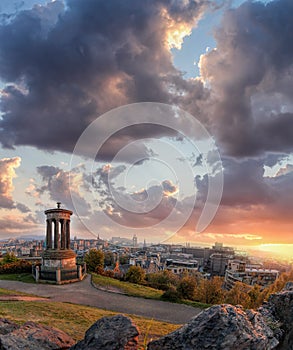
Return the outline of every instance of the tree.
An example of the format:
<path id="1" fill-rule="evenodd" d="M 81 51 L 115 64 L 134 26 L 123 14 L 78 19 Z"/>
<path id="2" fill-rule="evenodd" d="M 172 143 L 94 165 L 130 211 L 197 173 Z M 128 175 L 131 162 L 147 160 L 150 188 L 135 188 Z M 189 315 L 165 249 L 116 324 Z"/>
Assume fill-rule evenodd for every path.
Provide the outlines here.
<path id="1" fill-rule="evenodd" d="M 170 271 L 166 270 L 163 271 L 155 273 L 152 273 L 148 274 L 146 278 L 149 286 L 158 289 L 166 291 L 172 285 L 176 287 L 178 285 L 179 281 L 179 277 Z"/>
<path id="2" fill-rule="evenodd" d="M 104 253 L 100 250 L 94 249 L 92 249 L 85 255 L 84 260 L 85 261 L 87 266 L 87 270 L 91 272 L 96 272 L 98 268 L 99 269 L 103 269 L 104 265 Z"/>
<path id="3" fill-rule="evenodd" d="M 128 264 L 129 262 L 129 255 L 124 254 L 119 256 L 119 261 L 120 265 Z"/>
<path id="4" fill-rule="evenodd" d="M 18 259 L 15 255 L 16 254 L 12 253 L 7 252 L 5 256 L 4 256 L 2 260 L 2 264 L 6 264 L 13 263 L 19 260 Z"/>
<path id="5" fill-rule="evenodd" d="M 256 284 L 255 284 L 251 290 L 248 293 L 250 299 L 249 304 L 249 308 L 253 308 L 254 309 L 258 307 L 262 304 L 261 299 L 261 289 L 260 285 Z"/>
<path id="6" fill-rule="evenodd" d="M 128 281 L 132 283 L 141 284 L 145 279 L 145 271 L 139 266 L 131 266 L 127 272 L 126 275 L 126 281 Z"/>
<path id="7" fill-rule="evenodd" d="M 217 276 L 209 280 L 205 279 L 201 280 L 196 290 L 195 291 L 195 300 L 203 303 L 210 304 L 219 304 L 224 302 L 225 294 L 225 292 L 222 287 L 223 285 L 223 278 Z"/>
<path id="8" fill-rule="evenodd" d="M 165 291 L 161 297 L 162 299 L 167 300 L 172 302 L 176 302 L 180 300 L 181 297 L 176 288 L 174 285 L 170 285 L 168 289 Z"/>
<path id="9" fill-rule="evenodd" d="M 248 285 L 241 282 L 236 282 L 231 290 L 227 292 L 226 298 L 226 302 L 233 305 L 237 305 L 239 304 L 243 306 L 244 308 L 248 308 L 250 305 L 250 298 L 248 293 L 252 288 L 252 287 Z"/>
<path id="10" fill-rule="evenodd" d="M 111 252 L 105 252 L 104 255 L 104 262 L 105 266 L 110 266 L 114 265 L 115 261 L 114 254 Z"/>
<path id="11" fill-rule="evenodd" d="M 189 276 L 184 276 L 180 281 L 177 287 L 177 291 L 179 296 L 184 299 L 186 299 L 193 300 L 195 295 L 195 290 L 197 286 L 197 282 L 195 277 Z"/>

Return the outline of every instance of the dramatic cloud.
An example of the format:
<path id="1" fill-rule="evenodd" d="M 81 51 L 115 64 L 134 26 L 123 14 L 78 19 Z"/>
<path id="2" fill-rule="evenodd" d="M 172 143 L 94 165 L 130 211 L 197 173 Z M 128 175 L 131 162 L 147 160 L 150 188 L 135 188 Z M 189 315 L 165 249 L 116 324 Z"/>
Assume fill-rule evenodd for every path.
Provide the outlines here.
<path id="1" fill-rule="evenodd" d="M 69 0 L 65 2 L 58 0 L 1 18 L 0 31 L 0 78 L 4 83 L 0 92 L 0 141 L 3 147 L 12 148 L 23 144 L 46 150 L 71 152 L 77 140 L 85 128 L 101 114 L 115 107 L 134 102 L 150 101 L 173 104 L 191 113 L 207 127 L 215 139 L 223 160 L 224 176 L 224 192 L 218 214 L 207 230 L 198 237 L 194 234 L 197 220 L 204 205 L 208 188 L 208 178 L 202 169 L 206 162 L 214 176 L 220 165 L 215 163 L 215 151 L 204 154 L 190 153 L 183 141 L 183 136 L 198 140 L 192 127 L 187 128 L 186 135 L 177 135 L 176 131 L 152 124 L 143 124 L 126 128 L 115 133 L 100 149 L 97 159 L 110 163 L 119 150 L 133 141 L 139 140 L 113 161 L 114 165 L 101 165 L 91 176 L 85 168 L 74 169 L 71 173 L 55 166 L 41 166 L 37 168 L 39 178 L 33 174 L 27 189 L 38 208 L 42 208 L 45 201 L 60 201 L 69 209 L 73 209 L 72 196 L 85 225 L 88 221 L 111 236 L 117 234 L 102 214 L 125 227 L 151 227 L 163 221 L 175 210 L 174 221 L 191 210 L 193 215 L 176 235 L 182 240 L 206 242 L 221 240 L 237 243 L 284 242 L 292 241 L 292 192 L 293 174 L 289 154 L 293 152 L 293 69 L 292 22 L 293 0 L 247 1 L 238 7 L 226 10 L 221 23 L 215 31 L 216 47 L 203 55 L 200 60 L 200 77 L 185 80 L 182 73 L 174 66 L 171 48 L 180 48 L 183 38 L 188 35 L 211 3 L 204 0 L 158 0 L 148 1 L 126 0 Z M 185 197 L 178 192 L 186 185 L 163 174 L 157 184 L 147 187 L 137 181 L 132 191 L 120 180 L 128 162 L 138 168 L 154 156 L 157 141 L 147 141 L 146 137 L 161 138 L 163 135 L 173 139 L 171 144 L 184 152 L 175 158 L 189 163 L 196 173 L 194 183 L 197 190 L 196 204 L 192 202 L 193 183 L 184 189 Z M 0 207 L 19 211 L 22 219 L 10 224 L 1 216 L 0 225 L 5 232 L 16 232 L 23 221 L 25 230 L 39 224 L 44 212 L 35 213 L 22 203 L 17 203 L 13 197 L 15 170 L 20 165 L 20 158 L 0 159 Z M 115 130 L 115 121 L 107 120 L 96 131 L 98 137 L 103 136 L 108 128 Z M 175 226 L 174 222 L 167 221 L 159 229 L 163 235 Z M 178 124 L 185 123 L 184 118 L 177 117 Z M 155 228 L 150 234 L 157 235 Z"/>
<path id="2" fill-rule="evenodd" d="M 206 112 L 223 149 L 231 155 L 237 156 L 254 155 L 264 151 L 292 152 L 293 146 L 293 106 L 292 102 L 293 92 L 293 51 L 292 40 L 293 24 L 292 20 L 293 4 L 292 0 L 279 0 L 266 3 L 247 1 L 238 8 L 228 10 L 215 34 L 218 47 L 201 57 L 200 66 L 202 77 L 211 88 L 211 98 L 207 101 Z"/>
<path id="3" fill-rule="evenodd" d="M 84 177 L 85 181 L 89 184 L 91 190 L 97 194 L 96 199 L 100 208 L 116 222 L 126 227 L 146 227 L 155 225 L 166 218 L 174 208 L 177 200 L 172 196 L 177 193 L 178 189 L 170 180 L 165 180 L 160 184 L 151 186 L 146 189 L 142 189 L 138 191 L 131 191 L 123 187 L 117 187 L 115 181 L 119 175 L 124 173 L 127 168 L 123 165 L 114 167 L 108 164 L 100 168 L 91 176 Z"/>
<path id="4" fill-rule="evenodd" d="M 2 91 L 1 106 L 3 114 L 0 124 L 1 144 L 6 147 L 12 147 L 16 145 L 30 145 L 48 150 L 61 150 L 70 152 L 81 133 L 90 122 L 102 113 L 114 107 L 134 102 L 147 101 L 171 102 L 185 91 L 185 98 L 193 99 L 196 94 L 202 96 L 202 85 L 199 81 L 188 84 L 183 80 L 181 73 L 174 68 L 170 48 L 181 46 L 183 36 L 188 35 L 207 7 L 208 2 L 201 0 L 176 1 L 170 0 L 139 1 L 133 0 L 118 1 L 88 0 L 79 1 L 68 0 L 65 9 L 60 1 L 55 1 L 43 6 L 36 6 L 31 10 L 23 11 L 0 26 L 0 77 L 8 83 Z M 108 160 L 113 153 L 113 143 L 121 144 L 121 134 L 116 141 L 112 141 L 99 156 Z M 125 131 L 126 138 L 137 138 L 137 129 Z M 157 134 L 157 128 L 143 128 L 144 135 Z"/>
<path id="5" fill-rule="evenodd" d="M 28 208 L 25 204 L 19 203 L 18 204 L 17 202 L 16 207 L 19 211 L 23 213 L 27 213 L 31 211 L 30 208 Z"/>
<path id="6" fill-rule="evenodd" d="M 6 158 L 0 159 L 0 207 L 2 208 L 6 208 L 10 209 L 15 207 L 15 204 L 12 195 L 13 190 L 14 192 L 13 180 L 16 176 L 15 169 L 19 167 L 20 165 L 21 159 L 20 157 L 16 157 L 14 158 Z"/>
<path id="7" fill-rule="evenodd" d="M 87 215 L 90 209 L 90 206 L 81 195 L 79 189 L 83 183 L 81 174 L 77 171 L 76 173 L 72 172 L 70 173 L 68 172 L 53 166 L 41 166 L 36 169 L 41 176 L 43 185 L 35 188 L 35 192 L 39 193 L 41 195 L 45 193 L 49 194 L 50 199 L 56 202 L 60 202 L 66 207 L 70 209 L 74 209 L 78 210 L 79 213 L 83 215 Z M 72 197 L 74 197 L 75 203 L 78 208 L 74 208 L 72 201 Z"/>
<path id="8" fill-rule="evenodd" d="M 249 159 L 237 160 L 230 158 L 223 158 L 224 172 L 224 189 L 221 204 L 215 218 L 209 227 L 204 232 L 200 234 L 198 239 L 204 239 L 210 237 L 209 234 L 217 234 L 220 240 L 220 233 L 224 234 L 225 241 L 237 243 L 235 236 L 231 241 L 231 235 L 244 234 L 239 236 L 238 243 L 245 244 L 258 244 L 260 239 L 264 242 L 269 242 L 274 243 L 281 242 L 286 243 L 291 242 L 292 218 L 291 209 L 293 205 L 293 200 L 291 188 L 293 181 L 292 165 L 288 164 L 285 168 L 280 170 L 275 177 L 267 177 L 264 173 L 264 164 L 268 163 L 272 166 L 276 164 L 281 157 L 269 156 L 262 159 Z M 194 232 L 194 223 L 205 200 L 208 186 L 207 176 L 196 177 L 196 183 L 199 193 L 197 197 L 198 202 L 194 209 L 193 216 L 182 229 L 179 236 L 186 237 L 190 239 L 197 239 L 195 235 L 191 233 Z M 258 237 L 245 243 L 249 234 Z M 185 210 L 188 202 L 182 203 Z"/>

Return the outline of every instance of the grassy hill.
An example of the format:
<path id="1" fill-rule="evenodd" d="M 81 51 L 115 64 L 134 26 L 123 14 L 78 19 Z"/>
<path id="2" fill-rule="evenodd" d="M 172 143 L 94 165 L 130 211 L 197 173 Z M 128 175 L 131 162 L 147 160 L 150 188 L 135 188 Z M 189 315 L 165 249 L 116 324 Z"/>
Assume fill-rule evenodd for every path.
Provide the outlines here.
<path id="1" fill-rule="evenodd" d="M 0 314 L 2 318 L 6 318 L 20 324 L 28 321 L 32 321 L 54 327 L 58 328 L 64 331 L 77 341 L 83 338 L 85 331 L 98 319 L 104 316 L 109 316 L 117 314 L 117 313 L 91 307 L 67 303 L 44 301 L 0 301 Z M 145 344 L 151 340 L 171 332 L 180 326 L 163 322 L 131 315 L 127 315 L 132 318 L 135 323 L 139 328 L 141 333 L 140 338 L 140 349 L 144 349 Z M 0 289 L 0 295 L 20 295 L 20 292 L 14 292 L 3 289 Z"/>

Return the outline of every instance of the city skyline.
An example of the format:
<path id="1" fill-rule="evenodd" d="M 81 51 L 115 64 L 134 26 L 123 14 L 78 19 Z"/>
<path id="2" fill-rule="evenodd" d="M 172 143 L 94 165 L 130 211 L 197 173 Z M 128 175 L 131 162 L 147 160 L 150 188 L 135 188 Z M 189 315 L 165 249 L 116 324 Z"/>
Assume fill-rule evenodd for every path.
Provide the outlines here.
<path id="1" fill-rule="evenodd" d="M 293 134 L 292 75 L 293 49 L 291 41 L 293 4 L 290 0 L 220 2 L 155 0 L 147 2 L 128 1 L 47 1 L 1 1 L 0 13 L 0 238 L 45 234 L 44 210 L 55 207 L 57 201 L 74 212 L 72 219 L 72 236 L 109 238 L 113 236 L 132 237 L 135 232 L 140 240 L 208 244 L 220 241 L 227 245 L 253 247 L 289 256 L 293 246 L 292 232 Z M 72 155 L 79 138 L 90 123 L 99 120 L 98 136 L 115 129 L 110 110 L 129 104 L 147 102 L 175 106 L 187 112 L 207 130 L 212 139 L 199 137 L 180 114 L 172 130 L 163 126 L 171 117 L 161 116 L 160 125 L 132 124 L 113 133 L 89 163 L 86 158 L 86 149 L 77 154 L 73 164 Z M 202 232 L 196 232 L 196 224 L 204 208 L 210 179 L 216 178 L 220 171 L 223 176 L 223 193 L 216 215 Z M 144 204 L 145 212 L 131 212 L 127 206 L 134 201 L 139 206 Z M 175 230 L 175 221 L 190 212 L 190 216 Z M 221 164 L 213 158 L 215 145 L 220 155 Z M 171 211 L 175 211 L 174 219 L 166 220 Z M 150 207 L 145 206 L 148 198 L 153 200 Z M 185 122 L 183 133 L 177 132 Z M 108 120 L 100 118 L 106 113 Z"/>

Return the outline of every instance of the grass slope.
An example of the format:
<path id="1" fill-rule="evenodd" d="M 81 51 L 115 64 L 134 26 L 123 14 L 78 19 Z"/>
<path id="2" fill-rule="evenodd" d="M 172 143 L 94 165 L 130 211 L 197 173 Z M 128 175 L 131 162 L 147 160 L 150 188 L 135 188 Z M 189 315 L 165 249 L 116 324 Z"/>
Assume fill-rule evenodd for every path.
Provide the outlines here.
<path id="1" fill-rule="evenodd" d="M 27 283 L 35 283 L 35 279 L 33 277 L 31 273 L 23 273 L 17 274 L 18 273 L 14 274 L 0 274 L 0 280 L 10 280 L 19 281 Z"/>
<path id="2" fill-rule="evenodd" d="M 110 291 L 117 291 L 130 296 L 141 297 L 149 299 L 153 299 L 162 300 L 161 298 L 164 292 L 160 290 L 141 285 L 135 284 L 133 283 L 120 281 L 112 278 L 92 273 L 92 282 L 98 287 L 100 287 Z M 179 300 L 176 302 L 183 304 L 189 305 L 194 307 L 203 309 L 211 306 L 211 305 L 189 300 Z"/>
<path id="3" fill-rule="evenodd" d="M 109 290 L 115 290 L 130 296 L 141 297 L 149 299 L 160 299 L 163 293 L 164 292 L 153 288 L 128 282 L 119 281 L 119 280 L 99 275 L 96 274 L 92 274 L 92 280 L 95 285 Z"/>
<path id="4" fill-rule="evenodd" d="M 4 317 L 20 324 L 30 320 L 42 324 L 58 328 L 64 331 L 77 341 L 83 338 L 86 330 L 98 319 L 105 316 L 109 316 L 117 314 L 113 312 L 103 310 L 92 307 L 77 305 L 68 303 L 35 301 L 30 302 L 22 301 L 6 301 L 0 303 L 0 317 Z M 144 349 L 147 342 L 151 340 L 176 330 L 179 326 L 167 323 L 135 316 L 129 315 L 139 328 L 141 333 L 139 338 L 140 344 L 139 348 Z M 5 289 L 0 289 L 3 296 Z M 8 296 L 12 291 L 7 291 Z"/>

